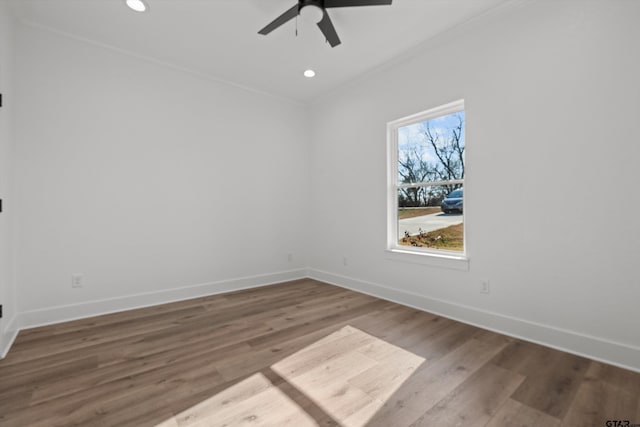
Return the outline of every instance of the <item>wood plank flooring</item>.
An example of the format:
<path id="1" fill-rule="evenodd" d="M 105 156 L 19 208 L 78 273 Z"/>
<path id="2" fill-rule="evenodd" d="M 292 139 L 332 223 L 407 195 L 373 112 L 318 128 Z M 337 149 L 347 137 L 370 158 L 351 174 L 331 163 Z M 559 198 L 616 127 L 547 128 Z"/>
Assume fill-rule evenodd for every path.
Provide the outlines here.
<path id="1" fill-rule="evenodd" d="M 606 420 L 629 420 L 631 424 L 640 423 L 640 374 L 501 335 L 430 314 L 312 280 L 298 281 L 102 316 L 22 331 L 5 360 L 0 360 L 0 426 L 164 426 L 354 426 L 491 426 L 606 426 Z"/>

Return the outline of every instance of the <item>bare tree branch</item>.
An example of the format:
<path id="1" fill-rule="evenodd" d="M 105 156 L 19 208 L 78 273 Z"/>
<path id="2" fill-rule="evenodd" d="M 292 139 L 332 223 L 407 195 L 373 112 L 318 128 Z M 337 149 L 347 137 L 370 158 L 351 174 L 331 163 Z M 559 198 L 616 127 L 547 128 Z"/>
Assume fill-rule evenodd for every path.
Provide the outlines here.
<path id="1" fill-rule="evenodd" d="M 458 122 L 449 128 L 434 130 L 428 120 L 424 122 L 422 132 L 425 138 L 419 141 L 410 141 L 399 151 L 398 172 L 400 180 L 404 183 L 420 183 L 432 181 L 444 181 L 464 178 L 465 174 L 464 153 L 465 149 L 464 138 L 464 116 L 460 112 L 454 115 Z M 461 186 L 458 184 L 439 187 L 417 187 L 403 188 L 398 196 L 400 206 L 429 206 L 433 203 L 437 203 L 449 192 Z M 431 162 L 426 155 L 427 146 L 431 149 L 437 158 Z"/>

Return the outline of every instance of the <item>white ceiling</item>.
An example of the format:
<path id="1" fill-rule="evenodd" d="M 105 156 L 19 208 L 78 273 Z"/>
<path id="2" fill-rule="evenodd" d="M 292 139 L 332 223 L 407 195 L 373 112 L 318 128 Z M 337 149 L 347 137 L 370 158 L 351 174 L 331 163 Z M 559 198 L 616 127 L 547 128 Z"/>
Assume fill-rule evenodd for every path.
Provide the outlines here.
<path id="1" fill-rule="evenodd" d="M 422 43 L 440 33 L 509 0 L 395 0 L 391 6 L 379 6 L 329 9 L 329 13 L 342 41 L 341 45 L 331 49 L 315 25 L 299 18 L 298 23 L 299 36 L 295 35 L 296 21 L 291 21 L 267 36 L 260 35 L 256 32 L 295 4 L 297 0 L 145 0 L 150 7 L 147 13 L 136 13 L 126 7 L 123 0 L 16 0 L 13 5 L 15 13 L 20 19 L 151 58 L 252 89 L 303 102 L 307 102 Z M 308 68 L 316 69 L 317 75 L 314 79 L 305 79 L 301 73 Z"/>

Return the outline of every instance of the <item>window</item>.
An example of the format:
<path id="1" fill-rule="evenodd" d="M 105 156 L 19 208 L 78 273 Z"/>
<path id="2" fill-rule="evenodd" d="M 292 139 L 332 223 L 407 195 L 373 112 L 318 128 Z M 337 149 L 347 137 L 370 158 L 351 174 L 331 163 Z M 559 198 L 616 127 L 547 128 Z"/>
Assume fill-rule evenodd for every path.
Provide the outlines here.
<path id="1" fill-rule="evenodd" d="M 464 101 L 458 101 L 388 123 L 388 250 L 460 258 L 465 257 L 464 222 L 465 134 L 465 124 Z"/>

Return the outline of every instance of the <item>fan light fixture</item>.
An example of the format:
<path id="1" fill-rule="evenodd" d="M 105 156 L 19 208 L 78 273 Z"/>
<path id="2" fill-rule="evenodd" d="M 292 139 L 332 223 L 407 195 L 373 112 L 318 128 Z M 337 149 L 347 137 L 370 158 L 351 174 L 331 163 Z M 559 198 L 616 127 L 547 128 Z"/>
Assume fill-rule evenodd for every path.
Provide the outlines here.
<path id="1" fill-rule="evenodd" d="M 316 75 L 315 71 L 311 69 L 308 69 L 304 71 L 303 75 L 308 78 L 311 78 L 315 76 Z"/>
<path id="2" fill-rule="evenodd" d="M 126 0 L 126 3 L 129 8 L 137 12 L 145 12 L 147 9 L 147 7 L 143 0 Z"/>
<path id="3" fill-rule="evenodd" d="M 322 9 L 318 6 L 314 4 L 310 4 L 301 8 L 299 12 L 301 18 L 306 21 L 316 24 L 323 19 L 324 13 Z"/>

